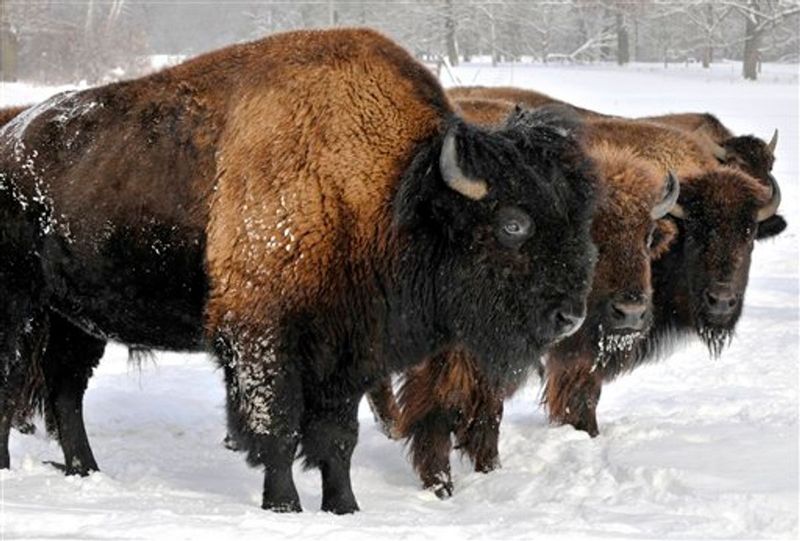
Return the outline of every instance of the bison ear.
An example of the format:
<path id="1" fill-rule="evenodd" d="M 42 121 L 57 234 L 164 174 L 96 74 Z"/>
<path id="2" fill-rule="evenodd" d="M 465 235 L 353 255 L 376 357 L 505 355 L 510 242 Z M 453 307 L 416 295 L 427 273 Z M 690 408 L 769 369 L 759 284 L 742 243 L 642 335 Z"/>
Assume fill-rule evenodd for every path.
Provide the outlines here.
<path id="1" fill-rule="evenodd" d="M 678 235 L 678 227 L 672 220 L 666 219 L 660 219 L 655 222 L 650 250 L 651 259 L 655 261 L 661 258 L 671 247 Z"/>
<path id="2" fill-rule="evenodd" d="M 783 217 L 779 215 L 774 215 L 758 223 L 756 236 L 756 240 L 760 240 L 772 237 L 777 235 L 784 231 L 787 226 L 787 223 Z"/>

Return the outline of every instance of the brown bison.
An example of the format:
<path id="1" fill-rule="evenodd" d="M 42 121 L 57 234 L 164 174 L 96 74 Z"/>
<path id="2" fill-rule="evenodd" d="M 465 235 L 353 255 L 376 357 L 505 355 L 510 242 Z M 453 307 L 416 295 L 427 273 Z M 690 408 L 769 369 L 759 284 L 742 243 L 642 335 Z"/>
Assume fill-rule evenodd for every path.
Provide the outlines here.
<path id="1" fill-rule="evenodd" d="M 635 119 L 669 126 L 693 133 L 695 140 L 699 143 L 721 163 L 739 168 L 754 177 L 768 183 L 773 164 L 778 135 L 776 129 L 769 143 L 752 135 L 736 136 L 713 115 L 706 113 L 679 113 L 646 117 Z M 589 119 L 616 118 L 599 112 L 575 106 L 534 90 L 509 87 L 489 87 L 473 86 L 448 89 L 448 94 L 452 99 L 470 101 L 477 99 L 510 101 L 531 108 L 552 104 L 567 105 L 571 106 L 583 117 Z"/>
<path id="2" fill-rule="evenodd" d="M 641 120 L 670 126 L 694 133 L 699 139 L 715 156 L 721 163 L 739 168 L 754 177 L 763 180 L 768 180 L 774 163 L 774 156 L 778 138 L 778 130 L 774 131 L 769 143 L 752 135 L 736 136 L 713 115 L 706 113 L 680 113 L 641 118 Z"/>
<path id="3" fill-rule="evenodd" d="M 649 327 L 651 315 L 651 258 L 665 251 L 675 231 L 668 226 L 656 232 L 656 222 L 666 215 L 677 201 L 679 186 L 674 176 L 665 175 L 627 150 L 601 143 L 590 143 L 588 151 L 597 164 L 600 185 L 598 205 L 591 232 L 599 253 L 588 302 L 587 319 L 579 330 L 550 349 L 548 353 L 549 362 L 567 365 L 581 361 L 596 365 L 605 364 L 615 355 L 625 354 Z M 399 395 L 400 416 L 393 418 L 395 408 L 388 380 L 371 393 L 374 410 L 392 436 L 409 438 L 412 461 L 425 486 L 443 498 L 453 493 L 449 459 L 452 432 L 459 448 L 473 460 L 476 471 L 488 472 L 498 465 L 497 443 L 503 400 L 515 391 L 518 379 L 502 387 L 494 386 L 466 347 L 459 347 L 441 353 L 406 371 Z M 459 100 L 455 102 L 468 119 L 487 123 L 483 116 L 473 117 L 466 112 L 474 110 L 472 100 Z M 506 101 L 506 108 L 487 120 L 499 122 L 514 106 Z"/>
<path id="4" fill-rule="evenodd" d="M 461 106 L 473 109 L 476 105 L 476 100 L 500 100 L 500 102 L 508 102 L 532 109 L 543 106 L 552 105 L 568 106 L 584 118 L 600 118 L 609 116 L 598 112 L 582 108 L 533 90 L 510 87 L 463 86 L 465 87 L 454 87 L 447 90 L 448 96 L 452 99 L 460 102 Z"/>
<path id="5" fill-rule="evenodd" d="M 10 420 L 35 372 L 59 358 L 61 378 L 43 377 L 69 471 L 84 473 L 91 456 L 84 434 L 78 434 L 80 394 L 106 340 L 113 339 L 135 348 L 213 351 L 226 376 L 228 429 L 251 463 L 265 468 L 262 507 L 279 511 L 301 510 L 290 467 L 298 454 L 322 472 L 322 509 L 341 514 L 358 510 L 350 481 L 350 460 L 357 437 L 357 408 L 363 392 L 391 371 L 399 371 L 455 344 L 466 344 L 493 385 L 514 382 L 545 347 L 581 324 L 595 256 L 590 230 L 594 201 L 593 165 L 558 116 L 516 111 L 491 131 L 467 123 L 456 114 L 435 78 L 405 51 L 374 31 L 344 29 L 285 33 L 214 52 L 148 77 L 55 96 L 19 115 L 0 131 L 0 465 L 9 467 L 7 444 Z"/>
<path id="6" fill-rule="evenodd" d="M 0 108 L 0 127 L 8 123 L 25 110 L 31 106 L 29 104 L 24 106 L 11 106 L 3 108 Z"/>

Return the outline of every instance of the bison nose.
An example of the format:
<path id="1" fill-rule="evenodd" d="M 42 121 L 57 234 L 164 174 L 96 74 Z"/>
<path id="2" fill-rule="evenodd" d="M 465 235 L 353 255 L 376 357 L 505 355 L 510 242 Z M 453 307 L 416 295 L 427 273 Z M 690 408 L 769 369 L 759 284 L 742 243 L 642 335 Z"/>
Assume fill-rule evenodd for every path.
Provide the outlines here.
<path id="1" fill-rule="evenodd" d="M 608 323 L 611 329 L 618 330 L 626 329 L 638 331 L 644 328 L 648 305 L 644 302 L 616 301 L 611 301 L 608 306 Z"/>
<path id="2" fill-rule="evenodd" d="M 704 293 L 704 301 L 709 313 L 714 315 L 725 316 L 729 315 L 734 312 L 739 302 L 739 297 L 733 289 L 731 285 L 726 283 L 717 283 L 707 288 Z"/>
<path id="3" fill-rule="evenodd" d="M 555 310 L 551 315 L 551 321 L 553 325 L 554 333 L 554 337 L 565 337 L 571 335 L 579 329 L 585 318 L 585 306 L 581 305 L 579 308 L 563 306 Z"/>

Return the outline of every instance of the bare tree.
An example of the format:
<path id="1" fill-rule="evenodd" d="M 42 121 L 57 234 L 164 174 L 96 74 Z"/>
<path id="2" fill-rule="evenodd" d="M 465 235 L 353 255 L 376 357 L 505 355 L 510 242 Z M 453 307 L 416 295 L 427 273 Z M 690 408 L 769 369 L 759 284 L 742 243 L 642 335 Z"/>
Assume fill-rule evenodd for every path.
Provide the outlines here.
<path id="1" fill-rule="evenodd" d="M 745 23 L 743 61 L 743 75 L 745 79 L 756 80 L 761 59 L 761 47 L 764 36 L 777 25 L 789 18 L 796 17 L 800 14 L 800 4 L 795 0 L 734 0 L 723 2 L 737 11 L 744 19 Z"/>

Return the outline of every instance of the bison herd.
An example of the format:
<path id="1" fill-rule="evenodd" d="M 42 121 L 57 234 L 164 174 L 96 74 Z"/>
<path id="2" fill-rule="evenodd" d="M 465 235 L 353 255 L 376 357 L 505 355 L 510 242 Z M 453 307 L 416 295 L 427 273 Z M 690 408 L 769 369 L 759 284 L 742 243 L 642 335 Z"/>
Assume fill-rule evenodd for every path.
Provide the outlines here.
<path id="1" fill-rule="evenodd" d="M 8 434 L 39 411 L 63 449 L 66 473 L 85 475 L 97 469 L 82 418 L 83 393 L 109 339 L 138 352 L 151 349 L 209 352 L 225 374 L 229 439 L 265 472 L 262 507 L 276 511 L 300 511 L 291 468 L 297 456 L 322 472 L 322 509 L 341 514 L 359 509 L 350 484 L 350 460 L 358 435 L 357 408 L 364 393 L 389 437 L 410 440 L 412 461 L 425 486 L 444 498 L 453 492 L 448 461 L 453 439 L 483 473 L 499 466 L 497 442 L 504 401 L 536 370 L 544 381 L 543 401 L 552 420 L 598 435 L 596 408 L 604 382 L 668 353 L 674 344 L 696 336 L 717 356 L 731 338 L 742 309 L 754 241 L 779 234 L 787 225 L 777 213 L 781 192 L 771 173 L 777 134 L 768 143 L 751 136 L 735 136 L 710 114 L 687 114 L 629 120 L 579 108 L 527 89 L 474 87 L 443 90 L 433 75 L 400 47 L 372 30 L 343 30 L 290 32 L 213 52 L 144 78 L 57 95 L 38 105 L 0 112 L 0 321 L 0 468 L 9 468 Z M 402 375 L 397 396 L 390 375 Z"/>

